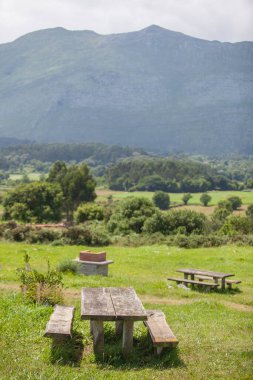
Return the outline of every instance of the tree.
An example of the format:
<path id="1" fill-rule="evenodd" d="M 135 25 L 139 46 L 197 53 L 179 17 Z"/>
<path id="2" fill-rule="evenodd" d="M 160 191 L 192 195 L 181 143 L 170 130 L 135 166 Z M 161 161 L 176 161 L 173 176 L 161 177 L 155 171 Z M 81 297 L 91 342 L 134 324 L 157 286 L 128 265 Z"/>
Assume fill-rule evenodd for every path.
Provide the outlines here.
<path id="1" fill-rule="evenodd" d="M 156 191 L 154 194 L 153 198 L 153 202 L 155 205 L 157 207 L 162 210 L 167 210 L 169 207 L 170 203 L 170 199 L 169 195 L 165 192 L 161 191 Z"/>
<path id="2" fill-rule="evenodd" d="M 4 219 L 14 219 L 23 222 L 31 222 L 38 223 L 54 221 L 59 221 L 61 218 L 61 213 L 63 202 L 63 197 L 61 189 L 59 185 L 40 182 L 33 182 L 33 183 L 22 185 L 9 192 L 4 199 L 3 203 L 4 209 Z"/>
<path id="3" fill-rule="evenodd" d="M 212 199 L 210 195 L 206 193 L 203 193 L 200 198 L 200 202 L 206 207 L 211 200 Z"/>
<path id="4" fill-rule="evenodd" d="M 235 210 L 239 208 L 240 206 L 241 208 L 242 202 L 242 201 L 240 197 L 236 196 L 232 196 L 227 199 L 231 204 L 233 210 Z"/>
<path id="5" fill-rule="evenodd" d="M 193 196 L 189 193 L 187 193 L 183 195 L 182 200 L 185 206 L 186 205 L 187 205 L 189 201 L 192 197 Z"/>
<path id="6" fill-rule="evenodd" d="M 92 202 L 96 198 L 95 187 L 96 184 L 86 164 L 74 165 L 67 167 L 65 163 L 61 161 L 57 161 L 52 167 L 49 173 L 48 181 L 54 183 L 58 183 L 61 187 L 63 193 L 64 203 L 64 209 L 67 216 L 67 220 L 72 220 L 74 212 L 77 208 L 82 202 Z"/>

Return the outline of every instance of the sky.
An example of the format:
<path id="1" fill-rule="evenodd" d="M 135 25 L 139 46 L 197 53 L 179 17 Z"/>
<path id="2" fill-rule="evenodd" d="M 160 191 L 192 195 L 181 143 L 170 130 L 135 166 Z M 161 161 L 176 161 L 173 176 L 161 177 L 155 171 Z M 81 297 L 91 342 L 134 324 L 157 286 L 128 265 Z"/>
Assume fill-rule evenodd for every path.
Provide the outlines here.
<path id="1" fill-rule="evenodd" d="M 139 30 L 153 24 L 172 30 L 181 32 L 196 37 L 205 39 L 234 42 L 246 40 L 253 41 L 253 0 L 0 0 L 0 43 L 9 42 L 25 34 L 36 30 L 60 26 L 72 30 L 93 30 L 101 34 L 119 33 Z"/>

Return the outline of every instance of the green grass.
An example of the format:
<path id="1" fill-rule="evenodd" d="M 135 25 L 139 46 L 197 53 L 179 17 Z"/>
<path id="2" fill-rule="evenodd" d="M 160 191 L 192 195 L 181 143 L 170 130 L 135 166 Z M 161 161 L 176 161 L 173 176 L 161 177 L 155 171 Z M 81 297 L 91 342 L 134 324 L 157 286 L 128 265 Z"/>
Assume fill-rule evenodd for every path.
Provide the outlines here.
<path id="1" fill-rule="evenodd" d="M 44 329 L 51 312 L 52 307 L 27 305 L 22 299 L 19 293 L 15 269 L 23 264 L 24 250 L 28 251 L 31 256 L 31 265 L 40 270 L 46 270 L 46 261 L 49 257 L 52 267 L 68 258 L 75 258 L 83 247 L 71 246 L 57 247 L 11 243 L 1 243 L 0 251 L 0 379 L 164 379 L 251 379 L 253 375 L 252 366 L 253 353 L 252 342 L 253 301 L 252 297 L 253 285 L 253 247 L 224 246 L 226 247 L 187 250 L 174 247 L 160 246 L 151 246 L 134 248 L 106 247 L 108 258 L 115 261 L 110 267 L 108 277 L 93 276 L 85 277 L 80 275 L 64 274 L 65 294 L 65 303 L 77 307 L 74 324 L 74 339 L 59 350 L 52 350 L 50 339 L 43 338 Z M 177 350 L 167 351 L 160 357 L 154 357 L 152 347 L 142 323 L 136 323 L 133 355 L 127 361 L 121 357 L 120 340 L 115 339 L 112 322 L 105 325 L 106 347 L 104 359 L 96 358 L 93 354 L 88 322 L 80 320 L 80 289 L 84 286 L 133 286 L 147 308 L 158 308 L 163 310 L 172 329 L 180 342 Z M 221 292 L 187 291 L 178 287 L 172 282 L 168 288 L 167 276 L 175 275 L 175 270 L 181 267 L 191 267 L 235 273 L 237 278 L 243 281 L 238 290 Z"/>
<path id="2" fill-rule="evenodd" d="M 211 191 L 207 193 L 209 193 L 212 197 L 211 201 L 209 205 L 217 205 L 218 201 L 224 200 L 231 196 L 239 196 L 242 200 L 243 204 L 253 204 L 253 191 Z M 113 191 L 113 199 L 118 200 L 126 198 L 130 196 L 143 197 L 150 199 L 152 199 L 154 192 L 119 192 Z M 183 193 L 169 193 L 171 202 L 178 203 L 182 203 L 182 199 Z M 200 205 L 200 197 L 202 193 L 193 193 L 191 198 L 188 204 L 195 204 Z M 99 196 L 98 199 L 104 199 L 104 196 Z"/>

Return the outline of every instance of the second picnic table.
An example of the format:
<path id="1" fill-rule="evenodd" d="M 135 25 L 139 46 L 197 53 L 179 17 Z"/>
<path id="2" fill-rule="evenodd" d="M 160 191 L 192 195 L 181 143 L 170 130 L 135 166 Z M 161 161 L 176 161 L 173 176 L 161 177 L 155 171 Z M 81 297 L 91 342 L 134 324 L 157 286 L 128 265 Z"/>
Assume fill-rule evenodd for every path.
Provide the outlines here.
<path id="1" fill-rule="evenodd" d="M 131 352 L 133 344 L 133 333 L 134 321 L 143 321 L 147 320 L 147 314 L 141 302 L 133 288 L 101 287 L 95 288 L 82 288 L 81 295 L 81 319 L 90 320 L 91 330 L 93 337 L 94 353 L 100 353 L 104 351 L 104 336 L 103 321 L 116 321 L 116 333 L 119 334 L 123 333 L 123 339 L 122 346 L 123 354 L 126 355 Z"/>
<path id="2" fill-rule="evenodd" d="M 226 278 L 229 277 L 234 276 L 234 274 L 228 273 L 215 272 L 211 271 L 195 269 L 188 268 L 184 268 L 182 269 L 178 269 L 177 272 L 185 273 L 184 274 L 184 278 L 187 279 L 190 274 L 191 280 L 194 280 L 195 275 L 198 276 L 206 276 L 212 278 L 216 284 L 218 284 L 218 280 L 221 279 L 221 289 L 225 289 L 226 282 Z"/>

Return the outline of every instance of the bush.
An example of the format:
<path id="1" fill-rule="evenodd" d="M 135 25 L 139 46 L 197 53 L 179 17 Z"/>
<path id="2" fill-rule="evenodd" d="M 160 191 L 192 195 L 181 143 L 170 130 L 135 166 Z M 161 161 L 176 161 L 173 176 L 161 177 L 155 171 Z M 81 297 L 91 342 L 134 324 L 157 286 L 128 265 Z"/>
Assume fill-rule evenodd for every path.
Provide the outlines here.
<path id="1" fill-rule="evenodd" d="M 146 219 L 152 216 L 156 210 L 152 202 L 145 198 L 130 197 L 119 203 L 114 212 L 111 216 L 107 225 L 109 232 L 119 232 L 128 233 L 132 231 L 137 233 L 141 233 Z"/>
<path id="2" fill-rule="evenodd" d="M 37 243 L 45 243 L 52 242 L 59 239 L 60 237 L 60 232 L 55 230 L 49 229 L 37 229 L 30 231 L 30 232 L 27 238 L 27 241 L 32 244 Z"/>
<path id="3" fill-rule="evenodd" d="M 189 193 L 187 193 L 183 195 L 182 200 L 185 206 L 186 205 L 187 205 L 189 201 L 192 197 L 193 196 Z"/>
<path id="4" fill-rule="evenodd" d="M 77 223 L 82 223 L 89 220 L 100 220 L 100 221 L 104 219 L 104 208 L 101 206 L 95 203 L 88 203 L 84 204 L 81 204 L 76 211 L 74 215 L 74 217 Z"/>
<path id="5" fill-rule="evenodd" d="M 153 202 L 155 205 L 157 207 L 162 210 L 167 210 L 169 207 L 170 203 L 170 199 L 169 195 L 165 192 L 161 191 L 156 191 L 154 194 L 153 198 Z"/>
<path id="6" fill-rule="evenodd" d="M 217 235 L 207 235 L 209 236 L 201 235 L 193 235 L 187 236 L 181 235 L 177 235 L 174 241 L 175 245 L 177 245 L 182 248 L 192 248 L 221 246 L 227 243 L 228 239 L 225 237 Z"/>
<path id="7" fill-rule="evenodd" d="M 89 229 L 91 233 L 91 241 L 90 245 L 95 246 L 106 246 L 110 244 L 111 242 L 111 240 L 109 236 L 106 228 L 105 228 L 104 224 L 94 224 L 96 225 L 91 225 L 90 224 Z"/>
<path id="8" fill-rule="evenodd" d="M 70 227 L 62 231 L 62 236 L 67 244 L 78 245 L 91 245 L 92 241 L 92 235 L 90 231 L 91 230 L 77 226 L 73 226 L 75 227 Z"/>
<path id="9" fill-rule="evenodd" d="M 227 218 L 225 222 L 220 231 L 223 234 L 231 236 L 243 234 L 248 234 L 251 230 L 251 226 L 250 221 L 247 217 L 231 215 L 231 216 Z"/>
<path id="10" fill-rule="evenodd" d="M 6 229 L 3 236 L 4 236 L 5 239 L 13 241 L 20 242 L 26 241 L 31 231 L 31 227 L 30 226 L 20 225 L 16 227 L 11 229 Z"/>
<path id="11" fill-rule="evenodd" d="M 151 233 L 160 232 L 164 234 L 174 234 L 178 233 L 183 234 L 190 234 L 192 233 L 199 234 L 203 233 L 206 227 L 206 219 L 205 215 L 191 210 L 182 210 L 174 211 L 175 210 L 165 213 L 157 212 L 151 217 L 147 219 L 144 225 L 144 232 Z"/>
<path id="12" fill-rule="evenodd" d="M 55 270 L 51 270 L 49 262 L 48 263 L 47 273 L 46 274 L 38 272 L 37 270 L 31 268 L 29 263 L 30 259 L 29 255 L 25 253 L 24 260 L 25 264 L 23 268 L 18 268 L 17 273 L 20 279 L 21 283 L 21 288 L 25 298 L 31 302 L 39 304 L 46 304 L 53 305 L 63 302 L 62 289 L 62 277 L 61 273 Z"/>
<path id="13" fill-rule="evenodd" d="M 200 202 L 206 207 L 211 200 L 212 199 L 210 195 L 206 193 L 203 193 L 200 198 Z"/>
<path id="14" fill-rule="evenodd" d="M 240 206 L 241 208 L 242 202 L 242 201 L 240 197 L 236 196 L 232 196 L 227 199 L 231 204 L 233 210 L 235 210 L 239 208 Z"/>
<path id="15" fill-rule="evenodd" d="M 57 268 L 58 271 L 63 273 L 67 272 L 76 273 L 78 269 L 77 264 L 74 260 L 68 259 L 67 259 L 59 263 L 59 264 Z"/>

